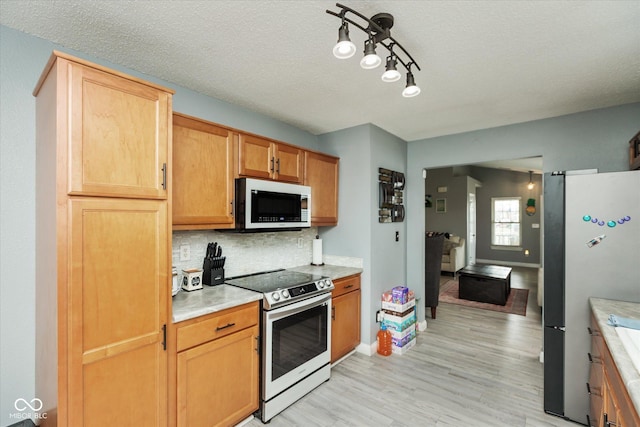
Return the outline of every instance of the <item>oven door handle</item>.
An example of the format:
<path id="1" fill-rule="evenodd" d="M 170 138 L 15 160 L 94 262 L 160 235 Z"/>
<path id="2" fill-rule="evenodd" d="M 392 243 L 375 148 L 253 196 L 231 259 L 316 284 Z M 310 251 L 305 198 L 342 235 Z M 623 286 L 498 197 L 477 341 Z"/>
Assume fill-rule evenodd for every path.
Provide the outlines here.
<path id="1" fill-rule="evenodd" d="M 282 307 L 270 311 L 266 311 L 265 313 L 268 320 L 272 321 L 299 313 L 307 310 L 311 308 L 325 304 L 331 300 L 331 292 L 316 296 Z"/>

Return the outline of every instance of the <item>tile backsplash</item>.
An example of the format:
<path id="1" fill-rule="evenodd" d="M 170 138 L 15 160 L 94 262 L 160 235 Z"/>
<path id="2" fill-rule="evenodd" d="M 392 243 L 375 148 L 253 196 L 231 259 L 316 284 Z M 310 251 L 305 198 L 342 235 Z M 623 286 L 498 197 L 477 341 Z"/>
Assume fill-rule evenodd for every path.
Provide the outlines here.
<path id="1" fill-rule="evenodd" d="M 208 230 L 186 231 L 174 231 L 172 237 L 172 264 L 179 270 L 191 268 L 202 268 L 208 242 L 216 242 L 222 246 L 222 255 L 226 257 L 225 276 L 229 277 L 281 268 L 289 268 L 312 263 L 312 241 L 317 235 L 317 226 L 299 231 L 289 231 L 254 233 L 243 233 L 223 232 Z M 180 245 L 190 245 L 190 261 L 180 261 Z M 301 239 L 301 247 L 298 246 Z"/>

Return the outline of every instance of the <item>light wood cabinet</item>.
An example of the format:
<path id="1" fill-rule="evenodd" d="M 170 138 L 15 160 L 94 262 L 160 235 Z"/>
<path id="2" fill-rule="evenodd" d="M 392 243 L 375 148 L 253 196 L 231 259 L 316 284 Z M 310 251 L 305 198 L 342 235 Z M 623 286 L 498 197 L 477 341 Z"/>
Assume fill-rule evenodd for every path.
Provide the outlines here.
<path id="1" fill-rule="evenodd" d="M 127 77 L 76 62 L 70 62 L 66 72 L 67 77 L 65 99 L 58 106 L 67 105 L 69 109 L 69 122 L 64 124 L 70 137 L 68 193 L 74 195 L 87 195 L 167 199 L 166 180 L 169 130 L 166 118 L 170 113 L 170 102 L 171 94 L 162 89 L 135 81 Z"/>
<path id="2" fill-rule="evenodd" d="M 240 134 L 238 148 L 238 172 L 240 176 L 259 178 L 298 183 L 302 183 L 303 179 L 303 149 L 256 136 L 244 134 Z"/>
<path id="3" fill-rule="evenodd" d="M 166 163 L 170 134 L 171 91 L 55 51 L 34 92 L 36 99 L 36 396 L 43 401 L 42 412 L 48 414 L 40 425 L 75 426 L 130 425 L 159 426 L 167 424 L 167 373 L 166 328 L 169 306 L 170 226 L 167 196 L 170 182 L 162 180 L 162 165 Z"/>
<path id="4" fill-rule="evenodd" d="M 257 410 L 259 403 L 259 356 L 258 352 L 259 332 L 259 302 L 254 302 L 180 323 L 176 327 L 176 344 L 177 422 L 177 427 L 220 426 L 235 425 Z"/>
<path id="5" fill-rule="evenodd" d="M 335 288 L 332 292 L 332 316 L 331 363 L 335 362 L 356 348 L 360 341 L 360 321 L 361 303 L 360 274 L 359 274 L 333 280 Z"/>
<path id="6" fill-rule="evenodd" d="M 588 385 L 590 404 L 589 420 L 592 427 L 631 427 L 640 426 L 640 418 L 630 397 L 616 366 L 607 344 L 603 337 L 596 320 L 592 317 L 590 330 L 591 336 L 591 351 L 588 356 L 591 362 L 590 377 Z"/>
<path id="7" fill-rule="evenodd" d="M 339 158 L 316 152 L 305 151 L 305 164 L 304 185 L 311 186 L 312 196 L 312 207 L 311 220 L 312 226 L 326 226 L 337 225 L 338 221 L 338 184 Z"/>
<path id="8" fill-rule="evenodd" d="M 180 114 L 173 113 L 172 192 L 172 208 L 174 229 L 212 229 L 233 228 L 234 172 L 233 168 L 234 154 L 234 144 L 238 135 L 230 130 L 202 120 Z"/>

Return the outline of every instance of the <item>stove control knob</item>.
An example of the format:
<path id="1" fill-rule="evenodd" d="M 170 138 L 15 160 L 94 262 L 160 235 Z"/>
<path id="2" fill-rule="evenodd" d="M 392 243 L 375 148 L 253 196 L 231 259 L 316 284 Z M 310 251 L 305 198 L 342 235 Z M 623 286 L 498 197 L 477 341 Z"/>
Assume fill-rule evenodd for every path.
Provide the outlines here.
<path id="1" fill-rule="evenodd" d="M 327 287 L 330 287 L 332 284 L 331 279 L 324 279 L 324 282 Z"/>
<path id="2" fill-rule="evenodd" d="M 288 298 L 290 296 L 288 290 L 284 289 L 286 290 L 282 290 L 281 293 L 284 299 Z"/>
<path id="3" fill-rule="evenodd" d="M 273 292 L 271 295 L 271 297 L 272 297 L 274 301 L 279 301 L 280 297 L 280 296 L 277 292 Z"/>
<path id="4" fill-rule="evenodd" d="M 324 280 L 320 280 L 317 282 L 317 286 L 319 289 L 323 289 L 325 286 Z"/>

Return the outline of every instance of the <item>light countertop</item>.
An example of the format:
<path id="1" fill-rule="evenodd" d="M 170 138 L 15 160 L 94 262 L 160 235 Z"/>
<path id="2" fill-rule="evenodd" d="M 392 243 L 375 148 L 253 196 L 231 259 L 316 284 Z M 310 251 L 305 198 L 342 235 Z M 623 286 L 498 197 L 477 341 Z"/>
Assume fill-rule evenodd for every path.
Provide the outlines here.
<path id="1" fill-rule="evenodd" d="M 618 370 L 637 412 L 640 414 L 640 374 L 636 368 L 631 358 L 618 334 L 615 327 L 607 323 L 610 314 L 614 314 L 621 317 L 640 319 L 640 303 L 627 302 L 596 298 L 590 298 L 590 304 L 595 318 L 598 324 Z"/>
<path id="2" fill-rule="evenodd" d="M 260 293 L 224 284 L 216 286 L 203 286 L 203 289 L 189 292 L 182 290 L 172 299 L 173 312 L 172 323 L 177 323 L 182 321 L 234 307 L 263 299 Z M 322 275 L 329 277 L 333 280 L 361 273 L 363 269 L 357 268 L 328 265 L 320 266 L 306 265 L 287 269 L 295 271 Z"/>
<path id="3" fill-rule="evenodd" d="M 215 286 L 203 286 L 203 289 L 189 292 L 182 290 L 172 299 L 173 313 L 173 323 L 177 323 L 182 321 L 234 307 L 254 301 L 258 301 L 262 299 L 262 294 L 260 293 L 224 284 Z"/>

